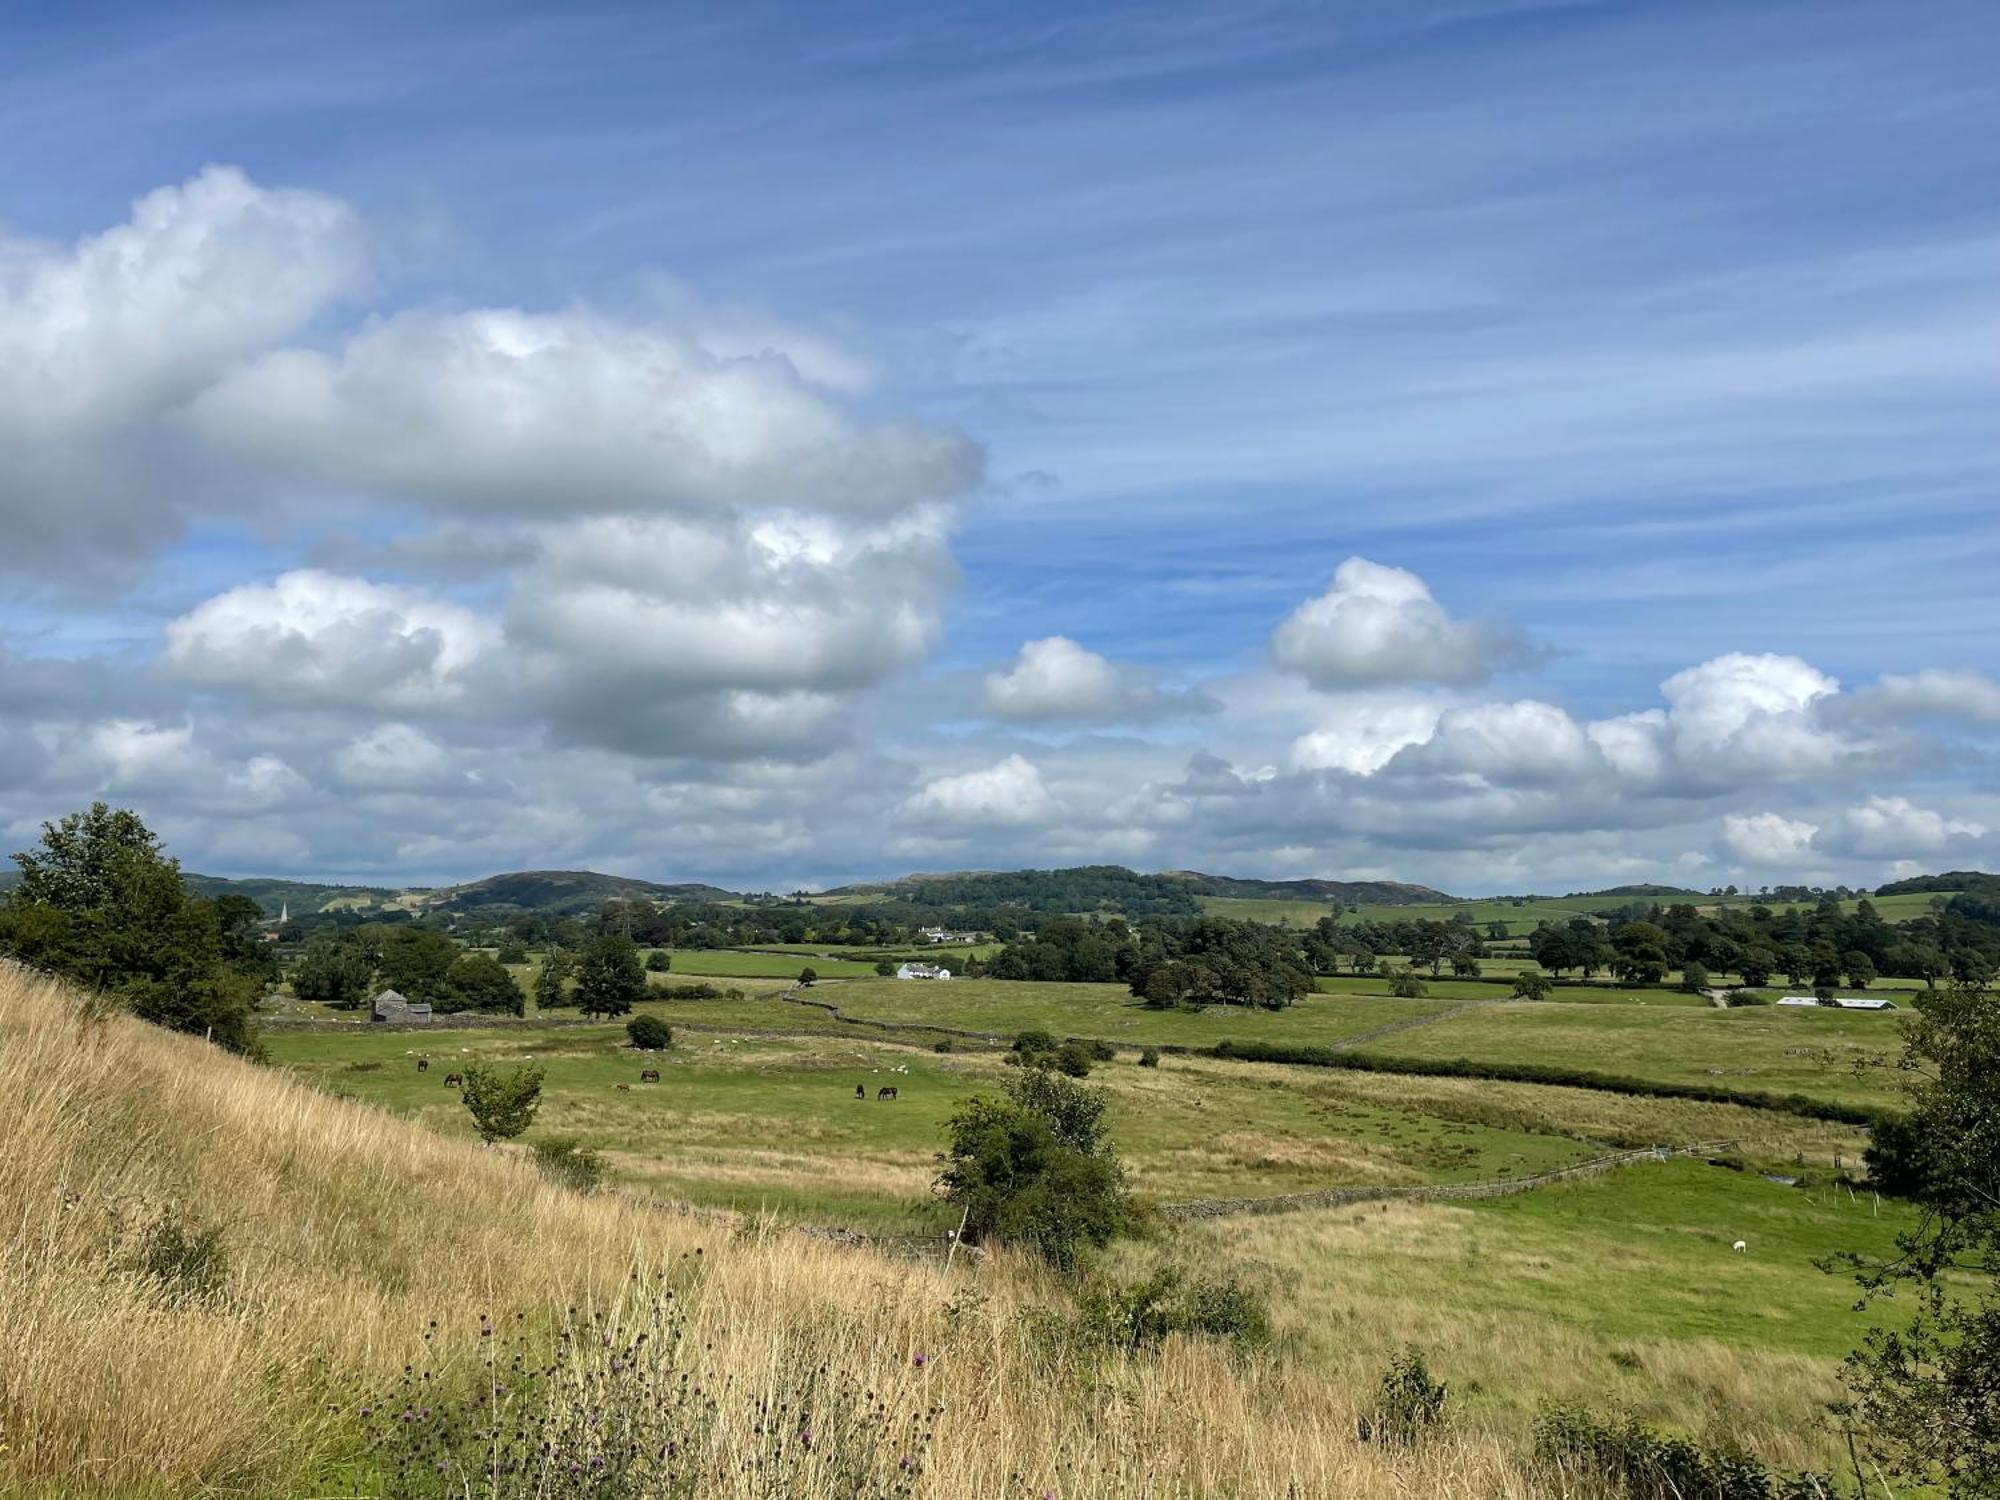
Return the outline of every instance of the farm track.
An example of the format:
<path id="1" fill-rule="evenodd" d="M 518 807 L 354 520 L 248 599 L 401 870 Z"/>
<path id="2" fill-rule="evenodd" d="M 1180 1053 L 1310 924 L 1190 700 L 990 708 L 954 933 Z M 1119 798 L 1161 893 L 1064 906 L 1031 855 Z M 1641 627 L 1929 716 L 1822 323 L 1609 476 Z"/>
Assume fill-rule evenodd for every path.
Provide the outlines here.
<path id="1" fill-rule="evenodd" d="M 1497 999 L 1471 1001 L 1430 1015 L 1407 1018 L 1380 1026 L 1330 1044 L 1333 1050 L 1348 1050 L 1382 1038 L 1447 1021 L 1473 1011 L 1509 1002 Z"/>

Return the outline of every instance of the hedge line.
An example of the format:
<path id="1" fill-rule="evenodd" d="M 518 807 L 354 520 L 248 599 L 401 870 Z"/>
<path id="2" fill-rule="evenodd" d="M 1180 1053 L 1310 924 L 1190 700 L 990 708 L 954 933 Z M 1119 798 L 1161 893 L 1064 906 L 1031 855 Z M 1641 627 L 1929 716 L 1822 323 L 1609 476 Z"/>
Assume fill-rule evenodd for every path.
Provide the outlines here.
<path id="1" fill-rule="evenodd" d="M 1672 1083 L 1542 1064 L 1477 1061 L 1468 1059 L 1428 1060 L 1375 1056 L 1320 1046 L 1224 1041 L 1203 1052 L 1215 1058 L 1288 1064 L 1397 1075 L 1476 1079 L 1564 1086 L 1634 1096 L 1729 1104 L 1821 1120 L 1870 1127 L 1894 1115 L 1890 1111 L 1821 1100 L 1798 1094 L 1782 1095 L 1689 1083 Z"/>

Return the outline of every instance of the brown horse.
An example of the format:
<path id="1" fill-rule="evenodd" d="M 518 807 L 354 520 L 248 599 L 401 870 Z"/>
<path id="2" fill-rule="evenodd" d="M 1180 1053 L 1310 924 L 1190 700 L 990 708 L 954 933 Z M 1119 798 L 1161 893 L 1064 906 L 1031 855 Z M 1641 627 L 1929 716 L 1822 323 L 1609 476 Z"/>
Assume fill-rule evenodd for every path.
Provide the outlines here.
<path id="1" fill-rule="evenodd" d="M 656 1083 L 660 1081 L 660 1072 L 656 1069 L 646 1069 L 641 1072 L 639 1082 L 644 1083 Z"/>
<path id="2" fill-rule="evenodd" d="M 898 1099 L 898 1089 L 894 1086 L 885 1086 L 877 1090 L 877 1101 L 888 1100 Z"/>
<path id="3" fill-rule="evenodd" d="M 619 1083 L 615 1085 L 616 1091 L 629 1092 L 632 1086 L 627 1083 Z"/>
<path id="4" fill-rule="evenodd" d="M 463 1087 L 463 1078 L 461 1074 L 455 1072 L 445 1075 L 444 1082 L 446 1087 Z"/>
<path id="5" fill-rule="evenodd" d="M 420 1073 L 427 1072 L 430 1065 L 428 1057 L 420 1057 L 416 1065 L 417 1069 Z"/>

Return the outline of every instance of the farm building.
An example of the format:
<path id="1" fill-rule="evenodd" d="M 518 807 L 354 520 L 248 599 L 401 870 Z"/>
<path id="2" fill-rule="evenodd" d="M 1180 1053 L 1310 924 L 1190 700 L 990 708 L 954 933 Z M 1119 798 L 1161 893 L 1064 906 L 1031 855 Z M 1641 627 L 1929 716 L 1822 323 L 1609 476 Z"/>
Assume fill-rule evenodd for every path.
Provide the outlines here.
<path id="1" fill-rule="evenodd" d="M 1885 998 L 1873 997 L 1839 997 L 1826 1002 L 1831 1007 L 1849 1010 L 1872 1011 L 1892 1011 L 1898 1008 L 1894 1002 Z M 1779 999 L 1775 1004 L 1786 1007 L 1817 1007 L 1822 1003 L 1814 996 L 1786 996 Z"/>
<path id="2" fill-rule="evenodd" d="M 925 927 L 918 930 L 920 939 L 928 944 L 968 944 L 977 942 L 980 936 L 977 932 L 948 930 L 942 927 Z"/>
<path id="3" fill-rule="evenodd" d="M 939 965 L 919 962 L 905 962 L 897 968 L 895 977 L 904 980 L 916 979 L 947 980 L 953 978 L 950 969 Z"/>
<path id="4" fill-rule="evenodd" d="M 427 1003 L 408 1002 L 401 994 L 392 989 L 383 991 L 374 998 L 371 1008 L 371 1020 L 376 1023 L 392 1024 L 427 1023 L 432 1019 L 432 1007 Z"/>

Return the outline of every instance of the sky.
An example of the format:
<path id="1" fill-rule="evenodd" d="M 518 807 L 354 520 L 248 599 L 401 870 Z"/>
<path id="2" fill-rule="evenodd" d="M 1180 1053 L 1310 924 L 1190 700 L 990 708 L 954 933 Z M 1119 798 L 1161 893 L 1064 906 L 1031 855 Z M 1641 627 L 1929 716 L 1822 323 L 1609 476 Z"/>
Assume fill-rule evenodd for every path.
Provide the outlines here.
<path id="1" fill-rule="evenodd" d="M 414 885 L 556 866 L 776 891 L 921 870 L 1109 862 L 1268 877 L 1401 878 L 1468 895 L 1622 884 L 1853 884 L 2000 863 L 2000 11 L 1989 4 L 1442 0 L 1284 5 L 28 5 L 0 3 L 0 836 L 23 847 L 44 821 L 99 798 L 139 809 L 189 869 Z"/>

